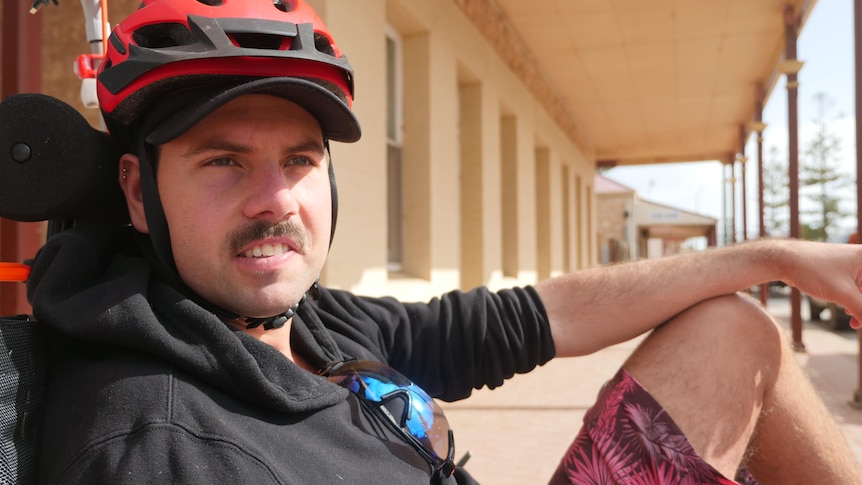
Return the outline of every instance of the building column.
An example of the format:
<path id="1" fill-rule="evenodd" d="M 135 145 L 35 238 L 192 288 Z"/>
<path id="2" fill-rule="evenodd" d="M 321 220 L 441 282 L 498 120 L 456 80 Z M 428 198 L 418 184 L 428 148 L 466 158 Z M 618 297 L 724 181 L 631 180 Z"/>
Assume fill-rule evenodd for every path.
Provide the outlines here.
<path id="1" fill-rule="evenodd" d="M 739 241 L 737 233 L 737 201 L 736 188 L 738 179 L 736 173 L 736 156 L 731 156 L 727 164 L 730 169 L 730 176 L 729 180 L 730 190 L 730 216 L 731 238 L 730 243 L 734 244 Z"/>
<path id="2" fill-rule="evenodd" d="M 791 5 L 787 5 L 784 10 L 785 30 L 785 59 L 778 68 L 786 77 L 788 122 L 789 162 L 789 197 L 790 213 L 789 230 L 791 238 L 800 238 L 799 203 L 798 116 L 798 73 L 802 67 L 803 63 L 797 59 L 797 33 L 799 21 Z M 792 346 L 797 351 L 804 351 L 805 347 L 802 341 L 801 308 L 801 294 L 799 290 L 793 287 L 790 294 L 791 312 Z"/>
<path id="3" fill-rule="evenodd" d="M 735 188 L 736 180 L 734 155 L 728 154 L 727 158 L 722 161 L 722 175 L 723 179 L 722 190 L 722 208 L 723 238 L 723 245 L 730 245 L 737 242 L 736 235 L 736 222 L 735 215 L 736 211 L 735 196 Z"/>
<path id="4" fill-rule="evenodd" d="M 764 171 L 763 150 L 763 132 L 767 125 L 762 121 L 763 103 L 764 94 L 762 86 L 758 86 L 757 91 L 757 98 L 755 116 L 755 120 L 749 124 L 750 130 L 757 135 L 758 190 L 758 223 L 759 227 L 758 234 L 759 238 L 765 238 L 767 235 L 765 220 L 764 196 L 765 186 L 763 172 Z M 766 307 L 768 302 L 769 290 L 769 283 L 764 283 L 760 285 L 759 296 L 762 306 Z"/>

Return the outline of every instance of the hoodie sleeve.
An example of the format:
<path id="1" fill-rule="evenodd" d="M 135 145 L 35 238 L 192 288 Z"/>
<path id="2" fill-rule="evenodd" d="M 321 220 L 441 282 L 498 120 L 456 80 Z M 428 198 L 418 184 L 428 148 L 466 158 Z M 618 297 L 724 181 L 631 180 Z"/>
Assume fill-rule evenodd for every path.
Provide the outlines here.
<path id="1" fill-rule="evenodd" d="M 454 291 L 425 303 L 403 303 L 391 298 L 363 298 L 339 291 L 326 291 L 319 302 L 323 322 L 340 337 L 339 343 L 347 355 L 381 360 L 405 374 L 433 396 L 445 400 L 456 400 L 468 397 L 474 388 L 497 387 L 514 374 L 527 372 L 551 359 L 555 351 L 546 315 L 538 295 L 532 287 L 508 289 L 494 293 L 483 287 L 466 292 Z"/>

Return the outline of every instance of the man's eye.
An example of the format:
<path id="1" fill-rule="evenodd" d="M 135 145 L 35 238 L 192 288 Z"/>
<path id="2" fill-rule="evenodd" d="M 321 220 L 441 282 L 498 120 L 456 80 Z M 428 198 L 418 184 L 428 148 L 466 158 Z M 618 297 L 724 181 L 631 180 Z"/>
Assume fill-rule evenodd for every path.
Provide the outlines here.
<path id="1" fill-rule="evenodd" d="M 205 165 L 214 166 L 226 166 L 235 165 L 235 161 L 231 158 L 227 157 L 219 157 L 208 161 Z"/>
<path id="2" fill-rule="evenodd" d="M 302 156 L 291 157 L 287 162 L 287 165 L 292 166 L 314 166 L 314 161 L 308 157 Z"/>

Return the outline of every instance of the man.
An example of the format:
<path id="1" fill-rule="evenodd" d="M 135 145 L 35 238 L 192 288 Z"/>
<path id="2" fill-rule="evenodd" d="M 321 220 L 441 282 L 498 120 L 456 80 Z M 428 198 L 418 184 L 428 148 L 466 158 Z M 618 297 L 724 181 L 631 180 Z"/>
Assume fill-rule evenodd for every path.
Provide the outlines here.
<path id="1" fill-rule="evenodd" d="M 47 483 L 472 483 L 468 474 L 455 466 L 452 436 L 435 406 L 394 368 L 437 398 L 455 400 L 557 357 L 584 355 L 655 329 L 603 393 L 551 482 L 558 483 L 727 483 L 742 466 L 763 483 L 862 483 L 862 476 L 838 430 L 795 364 L 778 328 L 758 306 L 734 294 L 735 290 L 778 278 L 862 315 L 862 249 L 787 241 L 756 242 L 697 255 L 583 271 L 527 287 L 492 293 L 484 288 L 448 294 L 425 305 L 361 297 L 316 286 L 334 231 L 337 206 L 328 141 L 356 142 L 360 128 L 351 111 L 353 73 L 318 17 L 301 1 L 150 0 L 114 29 L 98 80 L 100 104 L 111 134 L 128 152 L 119 160 L 119 181 L 128 205 L 131 228 L 76 228 L 54 237 L 38 255 L 27 287 L 36 317 L 49 327 L 57 361 L 48 389 L 41 481 Z"/>

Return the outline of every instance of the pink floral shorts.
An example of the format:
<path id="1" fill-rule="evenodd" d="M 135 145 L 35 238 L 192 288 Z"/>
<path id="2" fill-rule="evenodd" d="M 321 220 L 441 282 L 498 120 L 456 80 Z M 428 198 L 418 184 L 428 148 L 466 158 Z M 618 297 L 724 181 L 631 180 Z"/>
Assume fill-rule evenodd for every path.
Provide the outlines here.
<path id="1" fill-rule="evenodd" d="M 735 482 L 725 477 L 700 457 L 675 423 L 654 398 L 627 371 L 621 370 L 600 392 L 597 402 L 584 416 L 584 426 L 566 453 L 550 482 L 551 485 L 569 484 L 586 485 L 639 484 L 662 485 L 731 485 L 735 484 L 756 485 L 757 481 L 745 470 L 740 470 Z"/>

